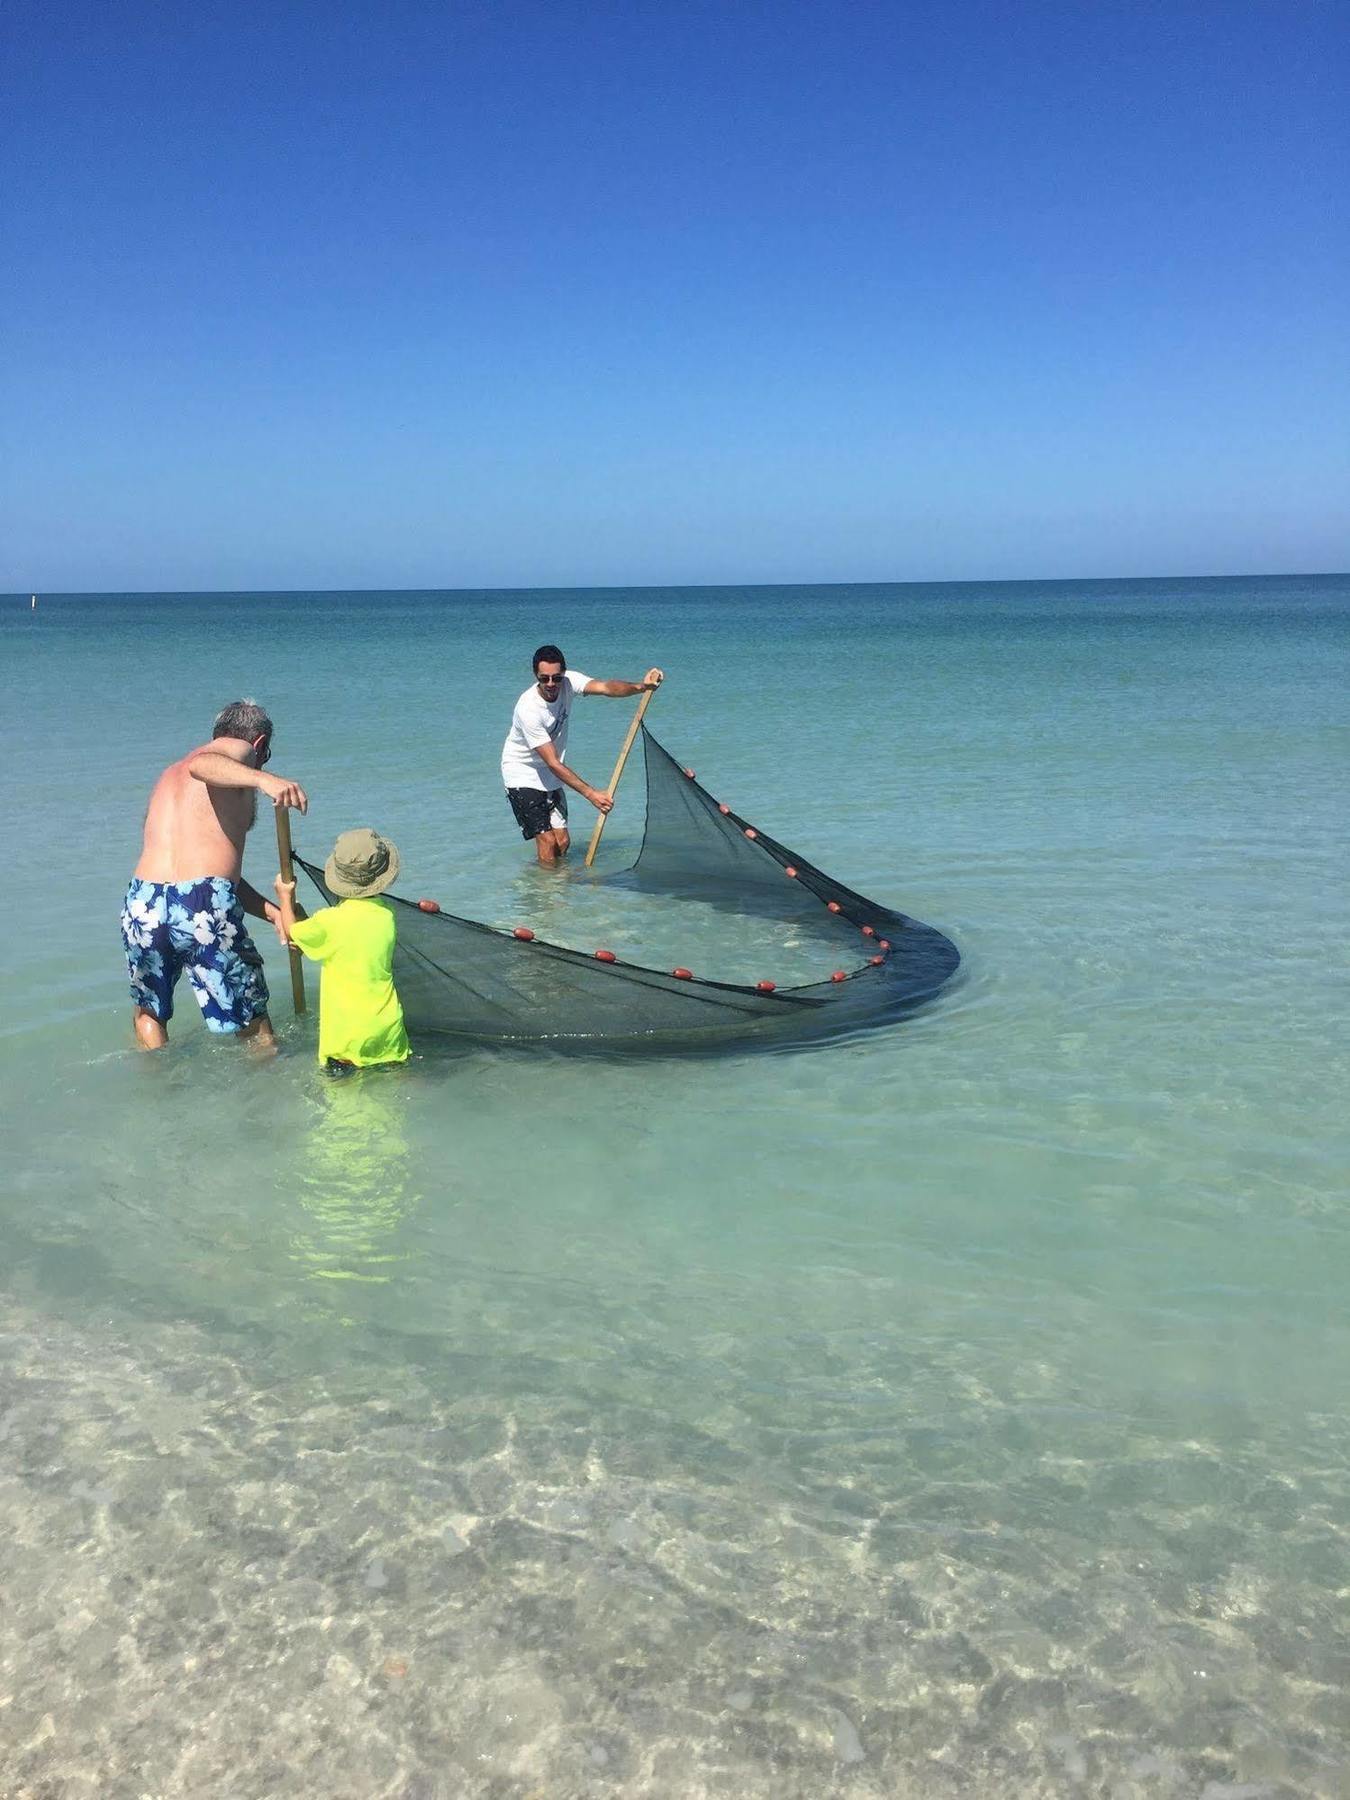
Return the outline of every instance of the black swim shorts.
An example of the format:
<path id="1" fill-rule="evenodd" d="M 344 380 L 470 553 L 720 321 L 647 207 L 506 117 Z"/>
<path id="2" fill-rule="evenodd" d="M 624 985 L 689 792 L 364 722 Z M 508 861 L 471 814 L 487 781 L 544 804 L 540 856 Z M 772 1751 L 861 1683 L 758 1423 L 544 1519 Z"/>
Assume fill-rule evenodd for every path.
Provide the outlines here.
<path id="1" fill-rule="evenodd" d="M 529 842 L 542 832 L 567 828 L 567 812 L 566 799 L 562 789 L 550 790 L 517 787 L 506 789 L 507 797 L 523 837 Z"/>

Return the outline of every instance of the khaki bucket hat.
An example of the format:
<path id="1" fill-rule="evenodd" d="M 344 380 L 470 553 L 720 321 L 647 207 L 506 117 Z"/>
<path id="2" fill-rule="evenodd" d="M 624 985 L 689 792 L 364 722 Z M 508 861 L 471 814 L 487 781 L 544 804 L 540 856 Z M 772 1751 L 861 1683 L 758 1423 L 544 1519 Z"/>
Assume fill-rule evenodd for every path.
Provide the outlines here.
<path id="1" fill-rule="evenodd" d="M 325 883 L 331 892 L 343 897 L 371 897 L 384 891 L 399 876 L 400 858 L 396 847 L 369 828 L 358 828 L 340 834 L 324 868 Z"/>

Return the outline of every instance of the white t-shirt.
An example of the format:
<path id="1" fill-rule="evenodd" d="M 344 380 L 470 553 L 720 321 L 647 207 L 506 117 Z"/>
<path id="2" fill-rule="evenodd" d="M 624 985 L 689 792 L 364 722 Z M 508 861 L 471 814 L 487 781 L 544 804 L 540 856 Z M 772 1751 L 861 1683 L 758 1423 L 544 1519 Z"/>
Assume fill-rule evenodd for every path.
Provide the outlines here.
<path id="1" fill-rule="evenodd" d="M 551 792 L 562 784 L 534 752 L 539 746 L 550 741 L 560 760 L 565 760 L 569 717 L 573 700 L 593 678 L 576 670 L 566 669 L 556 700 L 546 701 L 536 685 L 531 685 L 521 696 L 515 707 L 501 756 L 501 774 L 506 788 L 532 788 Z"/>

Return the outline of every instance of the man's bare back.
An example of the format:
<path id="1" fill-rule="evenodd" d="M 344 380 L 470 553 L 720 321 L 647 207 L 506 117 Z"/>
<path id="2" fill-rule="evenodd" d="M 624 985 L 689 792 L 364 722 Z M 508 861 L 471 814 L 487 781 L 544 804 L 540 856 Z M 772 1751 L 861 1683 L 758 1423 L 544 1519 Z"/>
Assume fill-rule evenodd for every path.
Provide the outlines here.
<path id="1" fill-rule="evenodd" d="M 189 767 L 199 756 L 218 753 L 246 765 L 250 762 L 251 748 L 243 739 L 223 738 L 200 745 L 162 772 L 152 792 L 145 820 L 141 855 L 134 872 L 137 878 L 177 883 L 214 875 L 237 881 L 241 871 L 245 839 L 256 818 L 256 789 L 215 787 L 189 773 Z"/>
<path id="2" fill-rule="evenodd" d="M 254 822 L 259 791 L 276 805 L 306 811 L 308 798 L 297 782 L 262 771 L 270 753 L 272 722 L 255 702 L 233 702 L 215 721 L 218 735 L 166 768 L 154 786 L 146 813 L 141 850 L 122 915 L 138 1043 L 148 1049 L 164 1047 L 178 974 L 186 968 L 209 1030 L 235 1033 L 256 1045 L 270 1048 L 274 1041 L 266 1012 L 267 992 L 261 961 L 244 928 L 244 913 L 277 922 L 278 909 L 241 877 L 245 839 Z M 240 721 L 256 736 L 229 735 Z"/>

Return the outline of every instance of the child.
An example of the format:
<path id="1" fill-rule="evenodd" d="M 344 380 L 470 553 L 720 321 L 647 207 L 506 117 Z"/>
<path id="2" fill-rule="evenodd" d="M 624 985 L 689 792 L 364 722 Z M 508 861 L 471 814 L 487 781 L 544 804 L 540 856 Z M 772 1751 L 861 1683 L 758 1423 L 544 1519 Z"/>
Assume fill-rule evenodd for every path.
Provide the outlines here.
<path id="1" fill-rule="evenodd" d="M 295 883 L 276 878 L 281 926 L 289 942 L 321 964 L 319 1058 L 329 1073 L 340 1074 L 356 1067 L 398 1064 L 409 1059 L 410 1047 L 391 971 L 397 930 L 393 909 L 376 897 L 396 879 L 401 864 L 396 848 L 367 827 L 341 833 L 325 866 L 324 879 L 330 892 L 342 897 L 339 904 L 306 918 L 295 906 Z"/>

